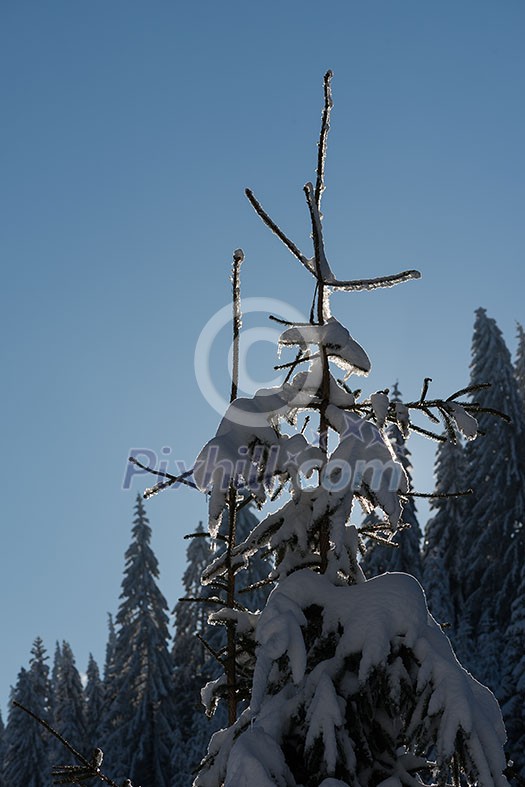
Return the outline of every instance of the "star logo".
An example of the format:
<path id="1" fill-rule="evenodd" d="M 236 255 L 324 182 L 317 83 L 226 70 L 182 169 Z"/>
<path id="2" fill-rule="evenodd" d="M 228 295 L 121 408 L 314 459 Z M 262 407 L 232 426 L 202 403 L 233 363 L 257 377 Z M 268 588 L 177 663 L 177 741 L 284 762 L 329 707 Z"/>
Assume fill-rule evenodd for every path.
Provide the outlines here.
<path id="1" fill-rule="evenodd" d="M 356 438 L 361 442 L 365 443 L 367 441 L 363 433 L 369 424 L 362 418 L 345 413 L 344 416 L 344 428 L 341 432 L 341 440 L 352 436 Z"/>
<path id="2" fill-rule="evenodd" d="M 299 458 L 302 452 L 301 450 L 293 452 L 286 448 L 285 453 L 286 453 L 285 466 L 289 466 L 295 468 L 299 467 L 300 461 L 299 463 Z"/>
<path id="3" fill-rule="evenodd" d="M 374 445 L 377 444 L 384 446 L 385 445 L 385 441 L 379 429 L 372 424 L 370 424 L 372 431 L 372 439 L 368 443 L 369 447 Z"/>

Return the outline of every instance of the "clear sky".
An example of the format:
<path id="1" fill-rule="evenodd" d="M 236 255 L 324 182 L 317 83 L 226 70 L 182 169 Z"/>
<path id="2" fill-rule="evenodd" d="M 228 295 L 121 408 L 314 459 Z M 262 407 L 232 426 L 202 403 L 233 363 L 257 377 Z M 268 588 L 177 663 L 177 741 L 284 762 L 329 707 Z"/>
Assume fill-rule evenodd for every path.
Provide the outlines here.
<path id="1" fill-rule="evenodd" d="M 261 224 L 242 193 L 248 185 L 304 251 L 308 251 L 308 218 L 301 186 L 313 177 L 324 71 L 333 68 L 334 107 L 323 202 L 327 248 L 333 269 L 340 278 L 373 277 L 416 266 L 424 277 L 389 291 L 334 296 L 333 310 L 370 354 L 374 368 L 364 390 L 370 392 L 398 382 L 407 399 L 418 396 L 423 376 L 432 377 L 434 395 L 447 395 L 467 382 L 473 311 L 481 305 L 497 320 L 513 350 L 516 320 L 525 321 L 524 274 L 525 5 L 520 1 L 335 0 L 327 5 L 309 2 L 137 2 L 133 0 L 23 0 L 0 3 L 0 157 L 1 243 L 2 486 L 0 572 L 0 703 L 2 707 L 37 634 L 42 636 L 51 655 L 57 638 L 70 641 L 82 671 L 90 650 L 102 662 L 106 636 L 106 612 L 116 609 L 135 496 L 151 482 L 137 476 L 123 489 L 129 450 L 147 448 L 158 456 L 190 465 L 204 442 L 214 433 L 219 416 L 194 377 L 194 350 L 204 325 L 229 299 L 229 268 L 233 249 L 244 247 L 243 290 L 245 297 L 276 298 L 305 313 L 311 297 L 311 277 Z M 205 516 L 205 499 L 190 490 L 175 490 L 147 502 L 164 593 L 172 606 L 179 595 L 186 545 L 182 538 Z M 248 314 L 244 387 L 249 376 L 263 384 L 273 377 L 274 352 L 262 301 L 254 301 Z M 209 372 L 219 395 L 228 396 L 227 327 L 210 338 Z M 410 446 L 421 468 L 414 475 L 419 489 L 431 488 L 433 448 L 413 437 Z"/>

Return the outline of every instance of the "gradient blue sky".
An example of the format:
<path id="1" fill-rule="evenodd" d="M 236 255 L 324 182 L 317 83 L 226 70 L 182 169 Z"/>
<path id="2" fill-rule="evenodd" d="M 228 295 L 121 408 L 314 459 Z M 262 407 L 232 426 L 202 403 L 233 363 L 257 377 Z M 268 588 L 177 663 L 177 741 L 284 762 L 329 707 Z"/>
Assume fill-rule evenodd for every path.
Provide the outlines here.
<path id="1" fill-rule="evenodd" d="M 147 448 L 190 464 L 219 421 L 195 380 L 193 357 L 200 331 L 214 312 L 229 302 L 229 267 L 233 248 L 244 247 L 243 288 L 245 296 L 276 297 L 304 312 L 311 296 L 311 278 L 257 219 L 242 192 L 247 185 L 304 250 L 308 250 L 308 221 L 301 185 L 313 178 L 324 70 L 333 68 L 334 107 L 324 204 L 327 251 L 340 278 L 369 277 L 418 266 L 424 278 L 392 290 L 333 297 L 333 310 L 369 352 L 374 368 L 365 391 L 380 389 L 398 379 L 407 399 L 418 395 L 423 376 L 433 377 L 433 393 L 447 395 L 467 382 L 473 311 L 482 304 L 497 321 L 514 350 L 515 320 L 525 320 L 523 300 L 525 85 L 525 5 L 521 2 L 386 0 L 322 4 L 309 2 L 174 2 L 21 0 L 0 5 L 1 199 L 2 486 L 2 546 L 0 552 L 0 703 L 2 707 L 37 634 L 53 653 L 55 639 L 69 639 L 82 671 L 90 649 L 101 662 L 106 638 L 106 612 L 116 609 L 135 495 L 150 483 L 139 477 L 128 491 L 122 488 L 130 448 Z M 164 592 L 172 606 L 179 595 L 186 548 L 183 538 L 205 514 L 205 500 L 193 491 L 177 489 L 147 503 Z M 272 375 L 273 347 L 260 341 L 249 347 L 247 371 L 264 384 Z M 212 346 L 211 374 L 217 388 L 227 396 L 227 328 Z M 433 447 L 411 438 L 419 489 L 431 487 Z M 265 315 L 254 311 L 245 324 L 258 330 L 266 324 Z"/>

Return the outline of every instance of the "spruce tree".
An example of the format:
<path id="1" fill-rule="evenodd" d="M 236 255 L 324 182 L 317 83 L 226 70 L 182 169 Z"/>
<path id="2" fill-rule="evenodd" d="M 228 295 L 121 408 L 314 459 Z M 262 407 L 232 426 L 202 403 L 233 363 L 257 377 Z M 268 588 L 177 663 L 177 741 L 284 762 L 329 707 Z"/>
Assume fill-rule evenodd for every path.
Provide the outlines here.
<path id="1" fill-rule="evenodd" d="M 474 407 L 453 396 L 445 400 L 420 400 L 405 404 L 371 397 L 361 401 L 331 374 L 332 363 L 342 367 L 346 375 L 367 373 L 371 365 L 366 352 L 329 311 L 329 292 L 390 286 L 419 276 L 414 270 L 379 279 L 348 281 L 335 278 L 325 254 L 320 206 L 324 183 L 324 157 L 332 103 L 329 71 L 325 78 L 325 102 L 319 146 L 316 184 L 304 186 L 315 248 L 312 258 L 304 255 L 267 214 L 251 191 L 246 191 L 252 206 L 316 281 L 309 323 L 284 325 L 280 343 L 296 352 L 283 385 L 232 400 L 214 437 L 201 450 L 193 474 L 199 488 L 210 492 L 209 529 L 216 536 L 223 513 L 234 497 L 249 493 L 262 505 L 285 488 L 289 493 L 280 509 L 268 512 L 242 543 L 216 556 L 204 573 L 204 583 L 220 584 L 231 570 L 242 571 L 256 553 L 270 550 L 276 559 L 270 578 L 277 583 L 260 615 L 248 612 L 237 602 L 213 613 L 214 620 L 234 628 L 238 642 L 250 646 L 238 651 L 239 659 L 252 659 L 249 704 L 226 730 L 216 733 L 195 782 L 196 787 L 358 787 L 414 785 L 424 776 L 443 784 L 447 778 L 487 787 L 505 786 L 502 718 L 493 695 L 460 667 L 443 632 L 428 613 L 422 589 L 413 577 L 397 572 L 366 580 L 357 562 L 358 532 L 350 520 L 356 499 L 369 514 L 376 509 L 394 532 L 402 520 L 404 502 L 410 495 L 408 478 L 383 428 L 386 421 L 410 431 L 410 410 L 438 410 L 453 433 L 472 429 Z M 309 442 L 301 430 L 290 435 L 279 427 L 283 421 L 292 424 L 299 411 L 308 411 L 318 422 L 316 440 Z M 210 708 L 224 687 L 224 677 L 204 691 Z M 226 689 L 238 700 L 236 683 Z"/>
<path id="2" fill-rule="evenodd" d="M 224 713 L 220 713 L 218 718 L 211 720 L 205 715 L 201 699 L 201 688 L 210 680 L 217 677 L 219 664 L 202 643 L 204 639 L 218 654 L 224 644 L 224 636 L 219 627 L 212 628 L 208 623 L 208 616 L 216 607 L 206 601 L 216 596 L 211 588 L 201 589 L 201 574 L 213 557 L 208 535 L 200 522 L 187 547 L 187 563 L 183 578 L 184 597 L 175 605 L 174 614 L 176 626 L 172 654 L 174 669 L 174 703 L 180 738 L 175 742 L 172 752 L 173 787 L 189 787 L 193 779 L 192 774 L 204 755 L 211 734 L 219 728 L 224 720 Z"/>
<path id="3" fill-rule="evenodd" d="M 413 497 L 405 502 L 403 509 L 403 524 L 387 544 L 374 538 L 369 539 L 361 564 L 363 571 L 368 578 L 378 575 L 387 571 L 394 572 L 405 572 L 411 574 L 421 581 L 422 577 L 421 550 L 422 532 L 418 521 L 415 501 Z M 412 485 L 410 452 L 406 444 L 405 436 L 397 424 L 390 424 L 386 430 L 386 434 L 393 448 L 395 456 L 404 469 L 410 486 Z M 378 528 L 377 533 L 381 534 L 379 518 L 370 514 L 365 520 L 365 526 L 370 525 Z M 390 401 L 395 404 L 402 401 L 397 381 L 391 392 Z M 383 397 L 380 393 L 380 402 Z"/>
<path id="4" fill-rule="evenodd" d="M 508 738 L 507 751 L 517 771 L 525 778 L 525 563 L 521 567 L 521 577 L 511 610 L 511 621 L 505 634 L 505 658 L 503 670 L 501 695 L 503 712 L 507 730 Z"/>
<path id="5" fill-rule="evenodd" d="M 16 686 L 11 692 L 9 709 L 5 737 L 5 753 L 3 767 L 3 778 L 6 784 L 12 787 L 47 787 L 49 783 L 49 766 L 47 744 L 41 729 L 32 719 L 12 704 L 13 699 L 30 708 L 34 706 L 35 697 L 32 691 L 30 673 L 23 667 L 18 674 Z"/>
<path id="6" fill-rule="evenodd" d="M 90 652 L 86 674 L 86 683 L 84 691 L 85 723 L 85 751 L 89 752 L 102 745 L 103 741 L 103 728 L 102 724 L 104 708 L 104 688 L 97 663 Z"/>
<path id="7" fill-rule="evenodd" d="M 435 513 L 426 525 L 423 549 L 423 582 L 430 611 L 438 621 L 449 624 L 451 628 L 449 632 L 456 646 L 456 630 L 459 615 L 464 606 L 460 591 L 459 579 L 466 569 L 458 552 L 458 544 L 470 497 L 454 496 L 456 492 L 465 491 L 465 456 L 463 444 L 459 440 L 455 443 L 447 440 L 440 442 L 436 453 L 435 470 L 435 497 L 430 500 L 430 507 Z"/>
<path id="8" fill-rule="evenodd" d="M 50 716 L 52 692 L 49 676 L 49 668 L 47 664 L 48 658 L 45 646 L 42 639 L 38 635 L 34 642 L 31 651 L 31 656 L 29 662 L 29 673 L 31 685 L 31 689 L 35 695 L 35 699 L 31 706 L 31 710 L 37 715 L 45 720 L 49 720 Z"/>
<path id="9" fill-rule="evenodd" d="M 56 640 L 50 678 L 50 697 L 49 718 L 55 724 L 55 706 L 60 676 L 62 653 L 62 649 L 60 643 Z M 62 756 L 62 746 L 58 740 L 54 737 L 50 740 L 49 749 L 49 755 L 52 762 L 59 762 Z"/>
<path id="10" fill-rule="evenodd" d="M 169 638 L 167 604 L 156 582 L 159 576 L 158 562 L 150 546 L 151 531 L 141 498 L 137 496 L 131 543 L 125 555 L 126 562 L 119 609 L 116 618 L 117 628 L 111 682 L 111 701 L 107 713 L 107 737 L 105 752 L 109 770 L 120 778 L 128 777 L 142 787 L 170 787 L 170 756 L 173 743 L 173 727 L 176 722 L 173 705 L 171 661 L 168 646 Z"/>
<path id="11" fill-rule="evenodd" d="M 496 322 L 481 307 L 476 313 L 472 346 L 471 385 L 491 384 L 474 393 L 476 401 L 485 408 L 502 410 L 510 420 L 494 419 L 487 413 L 479 413 L 479 429 L 485 433 L 484 440 L 466 443 L 466 484 L 474 491 L 461 527 L 457 548 L 457 564 L 450 580 L 456 584 L 464 615 L 473 627 L 478 647 L 469 646 L 469 654 L 463 653 L 469 667 L 480 680 L 487 682 L 499 694 L 503 651 L 499 644 L 503 633 L 511 623 L 511 608 L 516 590 L 515 573 L 525 560 L 525 540 L 523 527 L 525 514 L 525 419 L 510 354 Z M 494 653 L 499 653 L 498 666 L 494 665 Z M 493 626 L 492 636 L 488 630 L 488 626 Z"/>
<path id="12" fill-rule="evenodd" d="M 81 680 L 69 642 L 63 641 L 61 648 L 57 648 L 53 673 L 53 705 L 52 726 L 78 750 L 82 750 L 85 744 L 86 734 L 84 696 Z M 58 740 L 54 748 L 56 762 L 75 763 L 74 759 L 63 750 Z"/>
<path id="13" fill-rule="evenodd" d="M 32 648 L 29 669 L 21 668 L 15 688 L 11 692 L 11 698 L 5 735 L 5 751 L 3 769 L 3 777 L 6 785 L 10 787 L 47 787 L 50 782 L 50 738 L 40 725 L 18 708 L 12 704 L 13 699 L 32 711 L 41 718 L 49 722 L 50 696 L 49 669 L 46 663 L 47 655 L 41 638 L 37 637 Z"/>

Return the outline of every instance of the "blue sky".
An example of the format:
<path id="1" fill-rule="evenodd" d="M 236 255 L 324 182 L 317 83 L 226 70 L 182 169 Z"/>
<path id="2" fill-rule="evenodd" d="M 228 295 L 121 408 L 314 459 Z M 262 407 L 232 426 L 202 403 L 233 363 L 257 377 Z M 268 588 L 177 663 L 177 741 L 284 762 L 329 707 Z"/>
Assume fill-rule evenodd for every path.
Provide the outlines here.
<path id="1" fill-rule="evenodd" d="M 0 554 L 0 703 L 2 707 L 37 634 L 53 653 L 55 639 L 69 639 L 82 671 L 90 649 L 102 661 L 106 635 L 106 612 L 116 609 L 135 495 L 151 482 L 138 477 L 123 490 L 129 450 L 143 448 L 189 465 L 215 429 L 219 417 L 194 379 L 194 349 L 205 323 L 229 301 L 229 267 L 233 248 L 244 247 L 243 292 L 248 297 L 277 299 L 304 312 L 311 297 L 311 278 L 257 219 L 242 192 L 248 185 L 303 250 L 308 250 L 309 224 L 301 186 L 313 177 L 324 71 L 333 68 L 334 107 L 323 203 L 327 249 L 334 271 L 342 278 L 371 277 L 417 266 L 424 278 L 384 292 L 336 295 L 332 309 L 369 353 L 373 364 L 368 393 L 398 380 L 407 399 L 418 395 L 423 376 L 433 377 L 433 393 L 447 395 L 467 382 L 473 312 L 481 304 L 499 324 L 513 350 L 516 320 L 523 321 L 524 175 L 525 6 L 516 0 L 332 2 L 322 14 L 313 2 L 101 2 L 20 2 L 0 7 L 1 205 L 2 483 L 2 548 Z M 179 595 L 186 545 L 182 538 L 206 515 L 204 498 L 189 490 L 175 490 L 147 503 L 164 592 L 172 606 Z M 273 377 L 274 348 L 260 332 L 268 323 L 256 303 L 244 324 L 251 330 L 245 372 L 263 384 Z M 227 327 L 212 342 L 209 371 L 217 389 L 227 397 Z M 431 487 L 433 447 L 411 438 L 419 489 Z"/>

